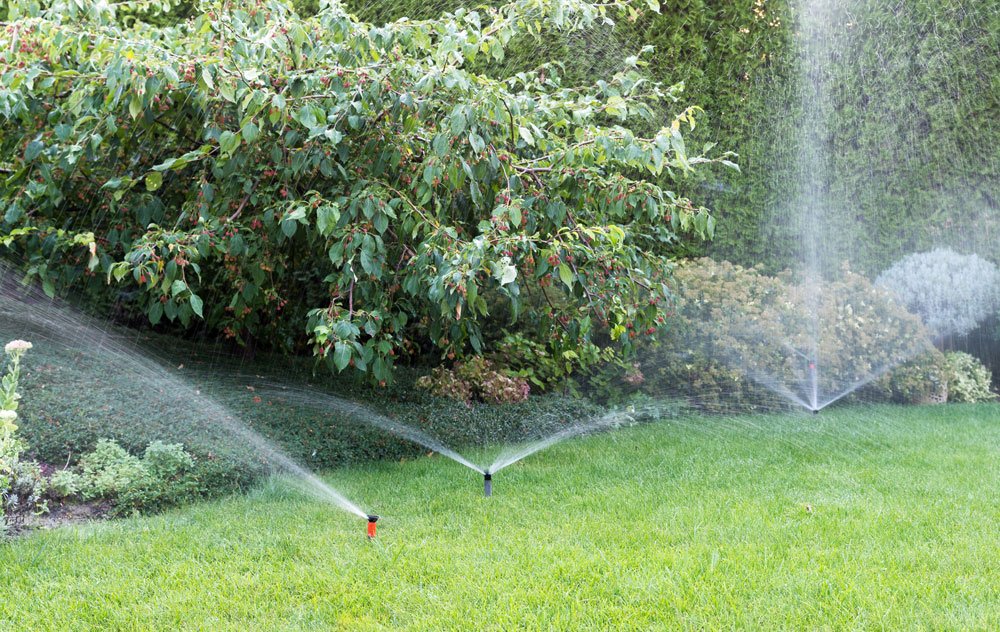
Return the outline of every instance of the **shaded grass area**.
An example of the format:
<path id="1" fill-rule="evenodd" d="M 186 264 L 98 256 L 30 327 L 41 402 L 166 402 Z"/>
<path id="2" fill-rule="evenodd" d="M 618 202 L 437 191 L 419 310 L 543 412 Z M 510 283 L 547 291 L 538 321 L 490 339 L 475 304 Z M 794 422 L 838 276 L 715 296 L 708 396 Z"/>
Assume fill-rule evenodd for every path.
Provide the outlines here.
<path id="1" fill-rule="evenodd" d="M 261 356 L 247 362 L 220 346 L 181 341 L 153 334 L 113 328 L 109 344 L 100 328 L 81 326 L 81 335 L 67 339 L 52 334 L 52 327 L 40 319 L 40 323 L 0 323 L 0 340 L 23 336 L 36 345 L 24 359 L 20 431 L 33 457 L 56 465 L 75 461 L 101 438 L 114 439 L 136 454 L 153 440 L 179 442 L 200 457 L 212 456 L 213 479 L 251 480 L 261 467 L 258 456 L 233 450 L 232 424 L 244 424 L 274 443 L 294 459 L 312 468 L 327 468 L 376 459 L 409 458 L 420 454 L 423 449 L 364 423 L 373 414 L 385 415 L 420 429 L 451 445 L 480 445 L 490 440 L 522 438 L 563 426 L 597 413 L 598 408 L 585 400 L 552 394 L 535 396 L 527 403 L 500 405 L 470 404 L 436 397 L 413 386 L 419 371 L 402 367 L 395 383 L 386 388 L 377 388 L 347 376 L 336 376 L 310 358 Z M 306 387 L 316 393 L 314 405 L 294 405 L 261 388 Z M 327 394 L 358 408 L 357 414 L 348 415 L 321 398 Z"/>
<path id="2" fill-rule="evenodd" d="M 465 468 L 439 457 L 335 470 L 327 478 L 364 508 L 384 515 L 376 542 L 364 540 L 364 521 L 294 493 L 275 480 L 246 496 L 210 502 L 153 517 L 89 524 L 36 534 L 0 546 L 0 582 L 9 598 L 0 601 L 0 629 L 350 629 L 354 630 L 547 629 L 999 629 L 1000 618 L 1000 409 L 997 405 L 918 407 L 839 408 L 821 414 L 720 418 L 683 417 L 559 444 L 498 474 L 493 499 L 482 498 L 481 481 Z"/>

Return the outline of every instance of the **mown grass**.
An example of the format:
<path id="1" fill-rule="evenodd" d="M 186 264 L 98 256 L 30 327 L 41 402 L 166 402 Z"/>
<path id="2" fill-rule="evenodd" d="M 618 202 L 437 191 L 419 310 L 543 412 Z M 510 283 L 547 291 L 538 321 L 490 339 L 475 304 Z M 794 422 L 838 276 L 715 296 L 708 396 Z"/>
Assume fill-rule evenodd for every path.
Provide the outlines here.
<path id="1" fill-rule="evenodd" d="M 721 418 L 681 418 L 566 442 L 497 474 L 493 499 L 482 498 L 481 482 L 471 471 L 438 457 L 331 471 L 328 479 L 366 509 L 383 514 L 378 540 L 366 541 L 361 519 L 294 493 L 275 481 L 248 495 L 206 503 L 154 517 L 82 525 L 37 533 L 0 546 L 0 629 L 378 630 L 643 629 L 1000 629 L 1000 406 L 946 406 L 919 408 L 841 408 L 819 414 Z"/>

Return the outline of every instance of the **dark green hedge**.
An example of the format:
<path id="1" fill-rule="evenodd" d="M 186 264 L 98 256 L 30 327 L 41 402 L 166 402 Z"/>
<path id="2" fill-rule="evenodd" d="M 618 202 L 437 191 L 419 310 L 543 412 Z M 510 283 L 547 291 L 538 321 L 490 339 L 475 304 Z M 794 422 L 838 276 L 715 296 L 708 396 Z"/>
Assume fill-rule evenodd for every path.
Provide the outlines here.
<path id="1" fill-rule="evenodd" d="M 842 3 L 848 12 L 834 27 L 836 53 L 827 72 L 832 86 L 828 137 L 823 140 L 833 157 L 824 184 L 833 203 L 828 226 L 836 257 L 852 259 L 854 269 L 875 274 L 906 253 L 944 243 L 1000 261 L 997 214 L 1000 173 L 1000 4 L 978 0 L 916 0 L 890 3 L 883 0 L 858 0 Z M 605 73 L 646 43 L 657 47 L 649 72 L 661 82 L 686 82 L 689 103 L 705 108 L 704 126 L 692 136 L 692 142 L 716 142 L 741 154 L 742 174 L 718 173 L 715 177 L 687 183 L 684 193 L 714 208 L 720 220 L 716 240 L 708 249 L 712 255 L 746 264 L 762 263 L 771 271 L 785 266 L 798 248 L 794 205 L 800 121 L 799 70 L 795 57 L 796 4 L 785 0 L 663 0 L 660 15 L 648 13 L 635 22 L 623 21 L 615 29 L 572 41 L 523 41 L 508 68 L 557 57 L 567 63 L 571 81 L 586 81 Z M 351 0 L 347 4 L 364 19 L 429 18 L 444 10 L 482 4 L 457 0 L 429 3 L 418 0 L 373 3 Z"/>
<path id="2" fill-rule="evenodd" d="M 852 260 L 855 269 L 875 274 L 905 254 L 944 244 L 1000 261 L 997 234 L 997 196 L 1000 179 L 1000 6 L 976 0 L 915 0 L 903 3 L 856 0 L 834 30 L 834 52 L 825 71 L 829 88 L 828 136 L 822 140 L 831 159 L 822 182 L 831 205 L 826 229 L 835 257 Z M 746 189 L 722 198 L 721 207 L 747 209 L 744 215 L 725 217 L 715 247 L 722 253 L 743 261 L 762 261 L 776 268 L 795 249 L 794 231 L 790 230 L 796 209 L 787 209 L 800 165 L 795 162 L 800 121 L 797 70 L 762 79 L 769 96 L 746 115 L 758 121 L 761 135 L 740 147 L 747 160 Z M 788 70 L 795 68 L 794 58 L 787 59 Z"/>

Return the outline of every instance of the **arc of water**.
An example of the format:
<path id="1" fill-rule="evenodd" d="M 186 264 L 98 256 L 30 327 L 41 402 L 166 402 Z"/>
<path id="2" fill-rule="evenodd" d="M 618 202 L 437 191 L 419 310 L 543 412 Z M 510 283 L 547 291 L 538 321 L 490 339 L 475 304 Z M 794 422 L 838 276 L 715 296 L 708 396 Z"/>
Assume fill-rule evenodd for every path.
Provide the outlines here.
<path id="1" fill-rule="evenodd" d="M 286 399 L 316 410 L 326 411 L 332 408 L 344 414 L 423 446 L 457 462 L 481 474 L 485 474 L 487 470 L 423 431 L 380 414 L 363 405 L 315 390 L 291 387 L 264 387 L 261 392 Z"/>
<path id="2" fill-rule="evenodd" d="M 156 385 L 158 396 L 166 397 L 168 405 L 196 410 L 202 421 L 223 426 L 229 438 L 250 446 L 275 469 L 291 474 L 303 483 L 301 487 L 318 499 L 329 502 L 350 513 L 367 519 L 368 514 L 341 493 L 299 464 L 274 444 L 247 426 L 229 409 L 206 395 L 164 365 L 150 358 L 145 352 L 116 333 L 98 326 L 90 318 L 50 301 L 33 297 L 30 305 L 4 292 L 0 292 L 0 317 L 9 322 L 22 323 L 24 327 L 41 328 L 46 340 L 81 352 L 80 361 L 93 363 L 98 356 L 103 356 L 119 371 L 126 372 L 137 384 Z"/>
<path id="3" fill-rule="evenodd" d="M 592 419 L 586 423 L 569 426 L 549 436 L 511 447 L 503 451 L 489 467 L 486 471 L 493 474 L 537 452 L 569 438 L 591 432 L 634 419 L 634 411 L 613 411 Z"/>

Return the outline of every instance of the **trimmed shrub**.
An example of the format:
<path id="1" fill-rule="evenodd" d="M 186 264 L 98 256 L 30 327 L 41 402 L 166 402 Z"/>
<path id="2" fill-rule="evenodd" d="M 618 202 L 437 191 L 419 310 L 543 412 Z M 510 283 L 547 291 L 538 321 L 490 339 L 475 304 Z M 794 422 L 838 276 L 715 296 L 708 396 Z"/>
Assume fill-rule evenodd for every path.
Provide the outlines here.
<path id="1" fill-rule="evenodd" d="M 677 312 L 669 335 L 642 354 L 643 390 L 653 394 L 682 393 L 700 407 L 712 411 L 735 408 L 748 409 L 778 405 L 785 399 L 796 399 L 805 405 L 822 404 L 858 385 L 876 379 L 895 366 L 933 350 L 925 326 L 865 278 L 844 268 L 837 280 L 820 283 L 797 281 L 788 273 L 772 276 L 730 263 L 701 259 L 678 266 Z"/>
<path id="2" fill-rule="evenodd" d="M 868 400 L 885 401 L 900 404 L 940 404 L 948 401 L 948 386 L 946 362 L 943 354 L 935 349 L 931 349 L 916 358 L 903 363 L 887 374 L 865 386 L 861 391 L 861 397 Z"/>
<path id="3" fill-rule="evenodd" d="M 81 459 L 78 473 L 71 470 L 62 470 L 54 474 L 50 481 L 54 497 L 63 498 L 78 495 L 86 500 L 101 498 L 114 502 L 114 513 L 155 510 L 189 501 L 206 494 L 211 488 L 206 485 L 205 473 L 197 468 L 195 459 L 179 444 L 167 444 L 161 441 L 154 441 L 146 449 L 141 459 L 129 453 L 114 441 L 99 440 L 94 450 Z"/>
<path id="4" fill-rule="evenodd" d="M 191 455 L 186 452 L 182 444 L 167 444 L 161 441 L 154 441 L 146 448 L 143 458 L 143 463 L 151 476 L 156 479 L 165 481 L 174 479 L 193 468 L 194 460 Z"/>
<path id="5" fill-rule="evenodd" d="M 976 358 L 968 353 L 960 352 L 952 352 L 945 354 L 948 400 L 952 402 L 973 403 L 994 400 L 997 396 L 990 390 L 992 378 L 991 372 Z"/>
<path id="6" fill-rule="evenodd" d="M 59 500 L 71 498 L 79 494 L 82 487 L 82 480 L 80 475 L 71 469 L 62 469 L 54 472 L 49 476 L 48 483 L 48 493 L 50 497 Z"/>
<path id="7" fill-rule="evenodd" d="M 138 457 L 131 455 L 114 441 L 103 439 L 98 441 L 94 450 L 82 458 L 80 462 L 82 480 L 81 493 L 84 499 L 103 498 L 110 499 L 130 488 L 147 484 L 151 475 Z"/>

